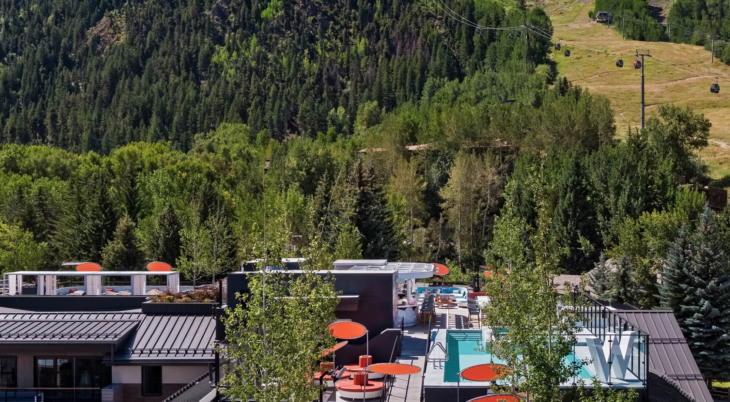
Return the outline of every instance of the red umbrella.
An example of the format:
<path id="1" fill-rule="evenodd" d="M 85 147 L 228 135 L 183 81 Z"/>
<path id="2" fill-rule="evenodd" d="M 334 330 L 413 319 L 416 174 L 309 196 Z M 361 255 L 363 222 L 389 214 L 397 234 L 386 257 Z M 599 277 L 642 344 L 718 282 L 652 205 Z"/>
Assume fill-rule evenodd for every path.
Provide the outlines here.
<path id="1" fill-rule="evenodd" d="M 322 355 L 323 357 L 335 352 L 343 347 L 347 344 L 348 344 L 348 341 L 342 341 L 334 346 L 323 351 L 322 350 Z"/>
<path id="2" fill-rule="evenodd" d="M 419 367 L 411 365 L 398 363 L 380 363 L 368 367 L 368 370 L 372 372 L 379 373 L 387 375 L 410 375 L 419 373 L 421 369 Z"/>
<path id="3" fill-rule="evenodd" d="M 520 397 L 510 394 L 498 394 L 496 395 L 492 395 L 479 397 L 472 399 L 466 402 L 520 402 Z"/>
<path id="4" fill-rule="evenodd" d="M 503 378 L 507 375 L 509 369 L 507 366 L 499 364 L 481 364 L 469 367 L 461 371 L 458 376 L 457 393 L 458 396 L 460 385 L 460 379 L 463 378 L 467 380 L 478 382 L 484 382 L 491 381 Z M 496 402 L 498 400 L 492 400 Z"/>
<path id="5" fill-rule="evenodd" d="M 420 368 L 416 366 L 406 364 L 396 363 L 381 363 L 379 364 L 375 364 L 368 367 L 369 371 L 382 374 L 389 375 L 411 375 L 420 372 Z"/>
<path id="6" fill-rule="evenodd" d="M 434 274 L 438 276 L 444 276 L 448 274 L 449 272 L 449 268 L 442 264 L 434 264 L 434 265 L 436 268 Z"/>

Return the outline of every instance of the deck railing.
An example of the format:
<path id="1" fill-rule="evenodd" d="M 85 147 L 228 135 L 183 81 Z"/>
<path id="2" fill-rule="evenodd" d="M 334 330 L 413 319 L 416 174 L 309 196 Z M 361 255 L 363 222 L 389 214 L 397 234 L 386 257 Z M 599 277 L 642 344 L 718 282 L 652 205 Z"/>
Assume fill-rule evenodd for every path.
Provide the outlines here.
<path id="1" fill-rule="evenodd" d="M 582 326 L 604 342 L 606 342 L 609 334 L 618 334 L 620 337 L 623 331 L 631 331 L 636 332 L 636 336 L 628 365 L 628 371 L 638 378 L 645 387 L 647 385 L 648 371 L 649 347 L 649 335 L 633 325 L 618 314 L 616 310 L 610 309 L 591 297 L 587 294 L 580 294 L 576 288 L 572 296 L 573 308 L 580 312 L 583 317 Z"/>

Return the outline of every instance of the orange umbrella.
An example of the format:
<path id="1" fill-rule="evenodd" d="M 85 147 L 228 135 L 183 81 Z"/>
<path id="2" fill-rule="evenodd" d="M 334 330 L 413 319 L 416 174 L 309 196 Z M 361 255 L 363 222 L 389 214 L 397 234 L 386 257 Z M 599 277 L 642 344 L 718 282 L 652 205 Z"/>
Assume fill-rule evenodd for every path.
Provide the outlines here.
<path id="1" fill-rule="evenodd" d="M 460 379 L 463 378 L 471 381 L 480 382 L 492 381 L 498 379 L 504 378 L 510 369 L 507 366 L 499 364 L 481 364 L 472 366 L 465 369 L 460 372 L 457 378 L 459 381 L 457 385 L 457 401 L 460 387 Z"/>
<path id="2" fill-rule="evenodd" d="M 465 368 L 460 374 L 461 377 L 468 380 L 477 382 L 492 381 L 496 379 L 504 378 L 508 371 L 509 370 L 507 366 L 500 364 L 482 364 Z"/>
<path id="3" fill-rule="evenodd" d="M 436 268 L 435 275 L 440 276 L 444 276 L 448 274 L 449 272 L 449 268 L 442 264 L 434 264 L 434 265 Z"/>
<path id="4" fill-rule="evenodd" d="M 466 402 L 520 402 L 520 397 L 510 394 L 498 394 L 496 395 L 485 396 L 474 398 Z"/>
<path id="5" fill-rule="evenodd" d="M 86 262 L 81 264 L 76 267 L 76 271 L 87 271 L 85 272 L 94 271 L 101 271 L 102 267 L 98 264 L 91 262 Z"/>
<path id="6" fill-rule="evenodd" d="M 369 337 L 367 328 L 361 324 L 350 321 L 337 321 L 329 325 L 328 328 L 332 336 L 338 339 L 350 340 L 359 338 L 365 335 L 366 337 L 366 354 L 369 355 Z"/>
<path id="7" fill-rule="evenodd" d="M 416 366 L 406 364 L 396 363 L 381 363 L 379 364 L 375 364 L 368 367 L 369 371 L 382 374 L 389 375 L 411 375 L 420 372 L 420 368 Z"/>
<path id="8" fill-rule="evenodd" d="M 368 367 L 368 370 L 372 372 L 379 373 L 387 375 L 409 375 L 416 374 L 420 372 L 420 368 L 416 366 L 412 365 L 397 363 L 382 363 L 378 364 L 375 364 Z"/>
<path id="9" fill-rule="evenodd" d="M 326 356 L 330 354 L 335 352 L 345 346 L 348 342 L 349 341 L 343 341 L 339 343 L 338 343 L 334 346 L 323 351 L 322 352 L 322 356 Z"/>
<path id="10" fill-rule="evenodd" d="M 367 333 L 367 329 L 361 324 L 355 322 L 347 321 L 338 321 L 329 325 L 328 327 L 332 336 L 338 339 L 343 339 L 347 340 L 359 338 Z"/>

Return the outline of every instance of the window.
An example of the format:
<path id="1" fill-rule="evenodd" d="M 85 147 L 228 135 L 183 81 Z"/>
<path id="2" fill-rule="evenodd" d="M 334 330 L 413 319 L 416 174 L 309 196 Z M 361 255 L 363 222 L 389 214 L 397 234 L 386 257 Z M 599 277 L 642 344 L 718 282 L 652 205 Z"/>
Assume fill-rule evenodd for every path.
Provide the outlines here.
<path id="1" fill-rule="evenodd" d="M 142 366 L 142 395 L 146 396 L 157 395 L 162 395 L 162 366 Z"/>
<path id="2" fill-rule="evenodd" d="M 9 387 L 7 388 L 17 387 L 17 361 L 15 357 L 0 357 L 0 387 Z"/>
<path id="3" fill-rule="evenodd" d="M 47 387 L 70 388 L 74 386 L 74 369 L 73 358 L 36 358 L 36 376 L 35 381 L 37 387 Z"/>

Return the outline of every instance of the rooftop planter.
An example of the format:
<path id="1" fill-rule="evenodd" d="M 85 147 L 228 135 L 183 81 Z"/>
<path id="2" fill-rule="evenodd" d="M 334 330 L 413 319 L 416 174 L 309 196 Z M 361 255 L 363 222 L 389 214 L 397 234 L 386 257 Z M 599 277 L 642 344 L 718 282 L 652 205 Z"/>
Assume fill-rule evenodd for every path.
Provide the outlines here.
<path id="1" fill-rule="evenodd" d="M 217 288 L 212 287 L 183 292 L 175 293 L 166 291 L 152 297 L 147 301 L 142 304 L 142 312 L 146 314 L 179 314 L 202 315 L 212 315 L 213 307 L 218 305 L 219 292 Z"/>

